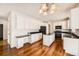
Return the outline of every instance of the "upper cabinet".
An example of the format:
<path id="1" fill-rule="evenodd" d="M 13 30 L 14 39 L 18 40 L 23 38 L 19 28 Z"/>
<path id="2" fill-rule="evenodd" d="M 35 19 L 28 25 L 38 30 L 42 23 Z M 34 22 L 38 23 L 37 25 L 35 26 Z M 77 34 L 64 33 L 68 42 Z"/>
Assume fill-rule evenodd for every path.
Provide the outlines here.
<path id="1" fill-rule="evenodd" d="M 20 15 L 15 16 L 17 17 L 16 21 L 17 25 L 16 24 L 17 28 L 18 29 L 24 29 L 25 28 L 25 24 L 24 17 L 23 17 Z"/>
<path id="2" fill-rule="evenodd" d="M 29 18 L 29 29 L 40 29 L 41 23 L 43 23 L 38 20 L 31 18 Z"/>
<path id="3" fill-rule="evenodd" d="M 17 29 L 21 30 L 25 30 L 23 29 L 27 30 L 40 29 L 40 26 L 42 22 L 36 19 L 30 17 L 26 15 L 23 15 L 18 13 L 17 15 L 16 13 L 16 18 L 17 16 L 16 20 L 17 26 L 16 24 L 17 28 Z"/>
<path id="4" fill-rule="evenodd" d="M 43 21 L 36 19 L 32 17 L 28 16 L 27 15 L 16 12 L 11 12 L 11 14 L 9 15 L 11 15 L 9 23 L 11 23 L 10 27 L 14 32 L 17 31 L 23 32 L 24 34 L 24 30 L 26 32 L 39 31 L 41 25 L 42 26 L 46 26 L 46 28 L 48 28 L 48 24 L 43 22 Z M 14 30 L 15 30 L 16 31 L 14 31 Z M 47 31 L 48 33 L 48 30 Z"/>
<path id="5" fill-rule="evenodd" d="M 79 8 L 74 8 L 76 9 L 72 9 L 71 12 L 71 16 L 70 23 L 71 29 L 79 29 Z"/>

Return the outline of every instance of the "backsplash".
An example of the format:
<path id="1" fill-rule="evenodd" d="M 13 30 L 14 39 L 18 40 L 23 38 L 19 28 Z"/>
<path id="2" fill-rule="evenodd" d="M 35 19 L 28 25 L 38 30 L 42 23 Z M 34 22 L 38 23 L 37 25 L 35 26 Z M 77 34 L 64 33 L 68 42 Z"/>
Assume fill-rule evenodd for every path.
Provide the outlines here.
<path id="1" fill-rule="evenodd" d="M 76 29 L 75 32 L 79 37 L 79 29 Z"/>

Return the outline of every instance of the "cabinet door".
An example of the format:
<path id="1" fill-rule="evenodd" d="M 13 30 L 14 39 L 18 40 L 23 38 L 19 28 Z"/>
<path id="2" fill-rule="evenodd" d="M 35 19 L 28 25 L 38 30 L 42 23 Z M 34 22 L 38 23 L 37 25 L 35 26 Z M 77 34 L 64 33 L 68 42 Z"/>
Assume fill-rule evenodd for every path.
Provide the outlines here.
<path id="1" fill-rule="evenodd" d="M 74 29 L 79 29 L 79 8 L 74 8 L 76 9 L 71 10 L 71 28 Z"/>
<path id="2" fill-rule="evenodd" d="M 29 43 L 29 35 L 28 37 L 24 37 L 24 43 Z"/>
<path id="3" fill-rule="evenodd" d="M 39 29 L 40 28 L 39 21 L 38 21 L 34 19 L 30 19 L 29 22 L 29 28 L 32 29 Z"/>
<path id="4" fill-rule="evenodd" d="M 35 29 L 40 29 L 40 25 L 41 23 L 39 21 L 35 20 L 34 25 Z M 39 25 L 39 23 L 40 23 L 40 24 Z"/>
<path id="5" fill-rule="evenodd" d="M 26 30 L 30 29 L 30 27 L 31 21 L 30 23 L 30 18 L 26 16 L 25 18 L 24 16 L 24 25 L 25 29 L 28 29 Z"/>
<path id="6" fill-rule="evenodd" d="M 17 48 L 19 48 L 23 47 L 24 42 L 24 38 L 18 38 L 17 41 L 18 39 Z"/>
<path id="7" fill-rule="evenodd" d="M 17 29 L 24 29 L 25 27 L 25 22 L 23 17 L 19 15 L 18 17 L 17 15 Z"/>

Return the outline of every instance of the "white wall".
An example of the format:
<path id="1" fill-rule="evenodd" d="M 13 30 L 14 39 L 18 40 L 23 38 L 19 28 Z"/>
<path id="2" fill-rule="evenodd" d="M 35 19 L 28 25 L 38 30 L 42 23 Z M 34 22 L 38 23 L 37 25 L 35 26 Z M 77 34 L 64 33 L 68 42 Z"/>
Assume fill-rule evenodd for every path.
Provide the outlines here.
<path id="1" fill-rule="evenodd" d="M 8 30 L 7 32 L 8 28 L 8 24 L 7 26 L 8 22 L 8 20 L 6 19 L 2 19 L 1 17 L 0 22 L 0 24 L 3 24 L 3 38 L 4 40 L 7 39 L 7 34 Z"/>

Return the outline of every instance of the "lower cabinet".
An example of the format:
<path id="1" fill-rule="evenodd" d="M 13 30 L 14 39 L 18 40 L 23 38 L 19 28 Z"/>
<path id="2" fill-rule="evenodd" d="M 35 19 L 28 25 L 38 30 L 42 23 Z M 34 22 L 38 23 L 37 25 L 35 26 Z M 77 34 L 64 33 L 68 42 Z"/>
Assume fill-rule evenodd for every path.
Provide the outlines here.
<path id="1" fill-rule="evenodd" d="M 17 47 L 15 48 L 19 48 L 23 47 L 24 43 L 24 38 L 18 38 L 17 41 Z"/>
<path id="2" fill-rule="evenodd" d="M 42 40 L 42 33 L 38 33 L 34 34 L 29 35 L 31 36 L 17 38 L 16 41 L 17 39 L 16 43 L 17 43 L 16 47 L 17 49 L 23 47 L 25 43 L 31 43 L 31 44 L 40 40 L 41 38 Z"/>
<path id="3" fill-rule="evenodd" d="M 67 38 L 65 37 L 63 41 L 64 44 L 63 45 L 64 47 L 62 48 L 64 48 L 66 53 L 69 53 L 73 55 L 79 56 L 79 39 L 75 38 Z"/>
<path id="4" fill-rule="evenodd" d="M 17 38 L 17 47 L 15 48 L 20 48 L 24 46 L 25 43 L 29 43 L 30 39 L 30 37 L 24 37 L 20 38 Z"/>
<path id="5" fill-rule="evenodd" d="M 43 45 L 49 46 L 54 42 L 55 38 L 54 34 L 50 35 L 43 35 Z"/>
<path id="6" fill-rule="evenodd" d="M 41 38 L 42 40 L 42 33 L 37 33 L 35 34 L 31 34 L 31 35 L 30 39 L 31 38 L 30 42 L 31 44 L 40 40 Z"/>
<path id="7" fill-rule="evenodd" d="M 27 43 L 31 42 L 30 41 L 30 36 L 26 37 L 24 37 L 24 44 Z"/>

